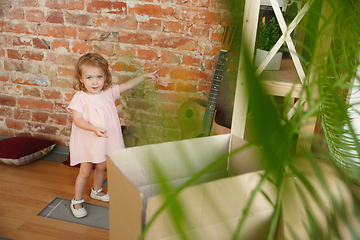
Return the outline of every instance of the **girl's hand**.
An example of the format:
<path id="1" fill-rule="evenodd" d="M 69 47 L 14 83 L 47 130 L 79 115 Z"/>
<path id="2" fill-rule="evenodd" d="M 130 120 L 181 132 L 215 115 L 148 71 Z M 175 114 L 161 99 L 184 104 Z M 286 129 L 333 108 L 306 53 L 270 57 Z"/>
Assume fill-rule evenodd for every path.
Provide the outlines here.
<path id="1" fill-rule="evenodd" d="M 98 127 L 94 127 L 94 128 L 93 132 L 95 133 L 97 137 L 102 137 L 106 138 L 108 137 L 106 133 L 107 133 L 107 131 L 102 129 Z"/>
<path id="2" fill-rule="evenodd" d="M 148 74 L 147 73 L 147 77 L 152 78 L 156 83 L 159 79 L 159 75 L 158 77 L 157 72 L 158 72 L 162 69 L 158 69 L 153 72 Z"/>

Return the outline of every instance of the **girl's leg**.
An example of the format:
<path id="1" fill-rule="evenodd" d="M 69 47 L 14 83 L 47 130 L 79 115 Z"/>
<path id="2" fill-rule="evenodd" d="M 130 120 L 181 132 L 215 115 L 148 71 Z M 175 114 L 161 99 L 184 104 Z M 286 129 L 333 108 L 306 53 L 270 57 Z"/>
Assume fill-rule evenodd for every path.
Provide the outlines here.
<path id="1" fill-rule="evenodd" d="M 86 163 L 81 163 L 79 173 L 76 179 L 75 184 L 75 200 L 79 200 L 83 199 L 83 195 L 86 187 L 87 181 L 91 174 L 92 170 L 93 164 L 89 162 L 84 162 Z M 75 204 L 74 206 L 76 209 L 81 208 L 82 208 L 82 204 Z"/>
<path id="2" fill-rule="evenodd" d="M 101 163 L 95 164 L 94 178 L 94 182 L 93 185 L 94 190 L 98 190 L 103 187 L 102 186 L 104 181 L 106 170 L 106 161 Z M 102 196 L 106 194 L 105 192 L 101 192 L 97 195 Z"/>

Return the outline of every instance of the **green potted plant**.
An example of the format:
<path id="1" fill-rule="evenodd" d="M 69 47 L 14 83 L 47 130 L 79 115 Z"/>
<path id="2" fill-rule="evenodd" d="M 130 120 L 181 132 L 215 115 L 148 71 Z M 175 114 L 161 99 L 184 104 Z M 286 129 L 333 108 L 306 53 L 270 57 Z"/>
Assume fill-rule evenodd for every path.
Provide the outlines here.
<path id="1" fill-rule="evenodd" d="M 260 65 L 281 36 L 282 32 L 278 23 L 274 16 L 273 18 L 266 22 L 265 20 L 260 22 L 258 28 L 257 36 L 256 41 L 256 48 L 255 65 L 256 67 L 260 66 Z M 280 68 L 282 56 L 282 52 L 279 50 L 267 65 L 264 70 L 279 70 Z"/>

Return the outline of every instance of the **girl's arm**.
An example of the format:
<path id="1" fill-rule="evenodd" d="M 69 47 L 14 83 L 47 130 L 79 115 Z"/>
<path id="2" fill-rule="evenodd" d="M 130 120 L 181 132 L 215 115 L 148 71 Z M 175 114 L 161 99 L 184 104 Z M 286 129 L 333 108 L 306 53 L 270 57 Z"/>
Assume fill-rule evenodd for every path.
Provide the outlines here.
<path id="1" fill-rule="evenodd" d="M 129 80 L 126 82 L 119 85 L 120 91 L 121 92 L 123 92 L 132 88 L 136 86 L 145 80 L 149 78 L 154 79 L 152 80 L 156 81 L 160 78 L 159 77 L 157 74 L 157 73 L 160 69 L 157 70 L 151 73 L 146 73 L 134 78 Z"/>
<path id="2" fill-rule="evenodd" d="M 82 118 L 82 114 L 79 112 L 75 110 L 72 110 L 73 121 L 74 121 L 75 126 L 76 126 L 84 130 L 95 132 L 96 136 L 101 137 L 107 138 L 106 131 L 87 122 Z"/>

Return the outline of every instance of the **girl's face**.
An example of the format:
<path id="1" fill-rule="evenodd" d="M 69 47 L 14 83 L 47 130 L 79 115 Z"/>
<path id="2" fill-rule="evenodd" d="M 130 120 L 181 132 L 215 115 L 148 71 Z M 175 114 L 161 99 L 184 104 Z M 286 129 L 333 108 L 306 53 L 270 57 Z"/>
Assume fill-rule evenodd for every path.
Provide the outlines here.
<path id="1" fill-rule="evenodd" d="M 85 65 L 81 67 L 81 76 L 79 80 L 83 83 L 85 87 L 88 94 L 98 94 L 102 91 L 105 81 L 104 71 L 99 67 L 95 66 L 87 65 Z"/>

